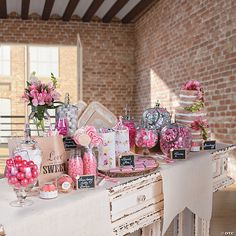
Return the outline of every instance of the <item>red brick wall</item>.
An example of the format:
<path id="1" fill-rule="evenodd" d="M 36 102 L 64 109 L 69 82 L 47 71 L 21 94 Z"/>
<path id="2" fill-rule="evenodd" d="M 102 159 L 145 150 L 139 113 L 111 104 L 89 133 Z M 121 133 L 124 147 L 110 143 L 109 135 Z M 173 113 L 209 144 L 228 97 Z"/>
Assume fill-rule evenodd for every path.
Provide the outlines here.
<path id="1" fill-rule="evenodd" d="M 24 21 L 17 19 L 0 20 L 0 43 L 20 43 L 43 44 L 77 45 L 77 35 L 79 32 L 82 41 L 84 53 L 83 93 L 85 102 L 96 100 L 101 102 L 111 110 L 117 114 L 122 113 L 126 103 L 132 104 L 133 94 L 134 64 L 134 29 L 133 25 L 123 25 L 120 23 L 105 24 L 101 23 L 84 23 L 76 21 L 65 22 L 56 20 L 43 21 L 35 19 Z"/>
<path id="2" fill-rule="evenodd" d="M 135 51 L 136 61 L 135 101 L 134 108 L 136 116 L 140 117 L 141 112 L 159 99 L 163 105 L 172 111 L 177 104 L 179 88 L 186 81 L 190 79 L 195 79 L 200 81 L 204 87 L 206 106 L 213 135 L 217 139 L 221 141 L 235 143 L 236 137 L 236 0 L 159 0 L 151 9 L 136 22 L 135 27 L 136 49 Z"/>

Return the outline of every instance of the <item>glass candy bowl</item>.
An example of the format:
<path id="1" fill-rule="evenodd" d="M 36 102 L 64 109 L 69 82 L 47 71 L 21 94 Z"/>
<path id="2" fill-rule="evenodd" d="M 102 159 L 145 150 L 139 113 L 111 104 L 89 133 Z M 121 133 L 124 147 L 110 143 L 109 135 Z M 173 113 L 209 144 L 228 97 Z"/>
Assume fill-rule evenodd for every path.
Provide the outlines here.
<path id="1" fill-rule="evenodd" d="M 186 149 L 187 152 L 189 152 L 191 148 L 192 138 L 191 133 L 187 127 L 175 123 L 166 126 L 161 130 L 160 141 L 160 146 L 161 150 L 166 156 L 170 157 L 170 151 L 173 149 Z"/>
<path id="2" fill-rule="evenodd" d="M 158 135 L 155 130 L 150 130 L 143 128 L 139 128 L 138 130 L 137 128 L 135 142 L 137 147 L 142 148 L 143 148 L 143 154 L 149 154 L 148 148 L 149 149 L 150 149 L 154 147 L 157 144 L 158 140 Z"/>
<path id="3" fill-rule="evenodd" d="M 13 158 L 6 160 L 5 176 L 8 180 L 9 185 L 12 186 L 17 196 L 17 200 L 11 202 L 10 205 L 16 207 L 20 207 L 32 205 L 34 203 L 30 200 L 26 199 L 27 197 L 27 192 L 29 192 L 37 182 L 38 174 L 38 167 L 33 161 L 29 161 L 25 160 L 20 156 L 16 156 Z"/>
<path id="4" fill-rule="evenodd" d="M 142 125 L 143 127 L 148 129 L 149 130 L 157 130 L 159 133 L 163 127 L 171 123 L 171 116 L 169 112 L 164 108 L 162 108 L 158 106 L 156 106 L 156 107 L 145 110 L 142 115 Z"/>

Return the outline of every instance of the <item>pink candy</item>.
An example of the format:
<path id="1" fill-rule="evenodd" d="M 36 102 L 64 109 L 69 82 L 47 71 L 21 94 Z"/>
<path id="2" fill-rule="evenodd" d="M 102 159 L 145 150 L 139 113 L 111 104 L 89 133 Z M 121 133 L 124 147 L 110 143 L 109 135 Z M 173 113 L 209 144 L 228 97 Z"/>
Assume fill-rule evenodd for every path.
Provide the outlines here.
<path id="1" fill-rule="evenodd" d="M 38 174 L 38 169 L 37 165 L 35 165 L 33 161 L 29 161 L 23 160 L 21 156 L 15 156 L 15 157 L 6 161 L 5 177 L 8 178 L 8 183 L 16 188 L 27 187 L 30 185 L 34 185 L 37 181 Z"/>
<path id="2" fill-rule="evenodd" d="M 174 124 L 164 127 L 161 133 L 160 143 L 160 147 L 162 151 L 165 155 L 170 156 L 170 150 L 173 149 L 179 149 L 183 148 L 189 151 L 191 147 L 192 138 L 191 133 L 187 127 L 182 126 L 175 124 Z"/>
<path id="3" fill-rule="evenodd" d="M 88 149 L 87 149 L 84 154 L 83 158 L 84 166 L 84 174 L 87 175 L 97 175 L 97 161 L 95 156 L 93 155 L 92 150 Z"/>
<path id="4" fill-rule="evenodd" d="M 59 118 L 57 122 L 56 123 L 56 128 L 59 132 L 59 134 L 62 134 L 60 135 L 66 136 L 68 133 L 69 128 L 68 123 L 68 122 L 67 118 Z"/>
<path id="5" fill-rule="evenodd" d="M 74 182 L 76 179 L 76 177 L 84 174 L 83 163 L 82 158 L 78 156 L 77 156 L 73 158 L 71 158 L 69 159 L 68 168 L 68 172 L 69 176 L 73 179 Z"/>
<path id="6" fill-rule="evenodd" d="M 145 148 L 143 147 L 151 148 L 155 146 L 158 140 L 158 136 L 157 135 L 154 131 L 145 129 L 146 128 L 142 128 L 138 130 L 137 130 L 135 142 L 136 141 L 136 146 L 140 147 Z"/>

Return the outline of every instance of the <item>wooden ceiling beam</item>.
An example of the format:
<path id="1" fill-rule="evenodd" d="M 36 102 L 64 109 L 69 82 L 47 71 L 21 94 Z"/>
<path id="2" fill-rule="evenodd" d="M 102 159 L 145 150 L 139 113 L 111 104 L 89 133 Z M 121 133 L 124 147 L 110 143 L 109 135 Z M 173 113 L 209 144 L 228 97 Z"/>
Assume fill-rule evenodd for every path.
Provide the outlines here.
<path id="1" fill-rule="evenodd" d="M 22 0 L 21 9 L 21 17 L 23 20 L 27 20 L 28 19 L 29 9 L 30 4 L 30 0 Z"/>
<path id="2" fill-rule="evenodd" d="M 7 5 L 6 0 L 0 0 L 0 18 L 4 18 L 2 19 L 7 18 Z"/>
<path id="3" fill-rule="evenodd" d="M 45 3 L 42 15 L 42 20 L 48 20 L 50 17 L 51 13 L 55 0 L 46 0 Z"/>
<path id="4" fill-rule="evenodd" d="M 69 21 L 75 10 L 80 0 L 70 0 L 66 8 L 62 18 L 64 22 L 65 21 Z"/>
<path id="5" fill-rule="evenodd" d="M 120 1 L 116 1 L 109 11 L 106 13 L 102 20 L 103 22 L 107 23 L 111 22 L 112 18 L 124 7 L 129 0 L 118 0 Z"/>
<path id="6" fill-rule="evenodd" d="M 153 3 L 157 0 L 141 0 L 132 10 L 123 17 L 122 22 L 125 23 L 129 23 L 138 15 L 152 3 Z"/>
<path id="7" fill-rule="evenodd" d="M 94 0 L 91 4 L 90 6 L 84 15 L 82 19 L 85 22 L 89 22 L 97 11 L 98 9 L 104 1 L 105 0 Z"/>

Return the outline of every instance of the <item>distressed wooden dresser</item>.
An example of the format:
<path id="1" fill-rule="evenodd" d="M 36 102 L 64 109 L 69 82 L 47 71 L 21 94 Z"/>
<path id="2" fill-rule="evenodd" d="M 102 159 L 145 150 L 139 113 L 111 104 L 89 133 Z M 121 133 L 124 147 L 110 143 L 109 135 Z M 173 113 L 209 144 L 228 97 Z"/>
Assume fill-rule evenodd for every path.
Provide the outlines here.
<path id="1" fill-rule="evenodd" d="M 141 177 L 127 178 L 122 180 L 120 184 L 108 188 L 110 200 L 111 218 L 113 229 L 113 235 L 117 235 L 121 236 L 125 235 L 140 236 L 157 236 L 161 235 L 161 229 L 163 214 L 163 207 L 164 199 L 162 191 L 162 179 L 160 174 L 158 171 Z M 190 211 L 186 209 L 174 219 L 174 236 L 209 236 L 209 223 L 190 212 Z M 228 159 L 230 155 L 232 155 L 231 151 L 236 148 L 236 146 L 231 145 L 218 150 L 212 153 L 213 177 L 213 192 L 232 184 L 234 181 L 228 174 Z"/>

